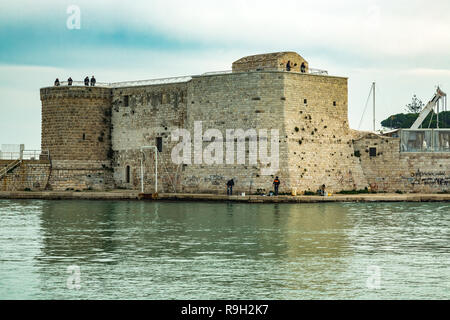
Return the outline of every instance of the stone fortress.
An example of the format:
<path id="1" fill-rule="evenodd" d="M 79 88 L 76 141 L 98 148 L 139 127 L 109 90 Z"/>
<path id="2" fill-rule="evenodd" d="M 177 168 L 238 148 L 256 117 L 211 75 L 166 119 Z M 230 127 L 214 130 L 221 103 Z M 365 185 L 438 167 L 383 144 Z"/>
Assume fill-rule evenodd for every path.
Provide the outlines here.
<path id="1" fill-rule="evenodd" d="M 289 194 L 294 187 L 300 193 L 307 191 L 315 192 L 323 183 L 330 192 L 368 188 L 388 192 L 442 192 L 450 189 L 450 150 L 435 152 L 401 152 L 401 138 L 351 130 L 348 121 L 348 95 L 347 78 L 331 76 L 326 72 L 309 68 L 308 62 L 295 52 L 280 52 L 245 57 L 234 62 L 231 71 L 207 73 L 203 75 L 86 87 L 79 85 L 41 88 L 42 114 L 42 150 L 48 151 L 50 159 L 24 163 L 0 178 L 0 187 L 4 190 L 27 188 L 34 190 L 77 190 L 140 189 L 142 184 L 146 193 L 155 193 L 155 151 L 151 149 L 140 150 L 144 146 L 156 146 L 158 150 L 158 191 L 166 193 L 225 193 L 227 180 L 235 178 L 235 192 L 250 194 L 272 190 L 273 178 L 278 175 L 281 181 L 280 192 Z M 279 170 L 273 175 L 262 175 L 263 163 L 250 164 L 248 160 L 252 155 L 248 136 L 245 142 L 246 164 L 206 164 L 202 163 L 176 164 L 171 159 L 172 148 L 179 143 L 171 140 L 171 132 L 182 127 L 193 133 L 196 121 L 202 121 L 202 130 L 217 129 L 226 137 L 225 132 L 231 129 L 279 129 Z M 443 131 L 443 139 L 450 139 L 449 132 Z M 141 180 L 141 161 L 144 169 Z M 211 142 L 203 141 L 205 147 Z"/>

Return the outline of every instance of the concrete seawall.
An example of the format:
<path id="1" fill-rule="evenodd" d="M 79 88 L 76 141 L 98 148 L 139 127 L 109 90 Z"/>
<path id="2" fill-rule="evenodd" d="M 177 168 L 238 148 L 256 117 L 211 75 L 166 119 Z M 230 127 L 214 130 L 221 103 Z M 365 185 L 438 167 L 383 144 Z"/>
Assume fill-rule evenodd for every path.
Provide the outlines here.
<path id="1" fill-rule="evenodd" d="M 228 201 L 254 203 L 313 203 L 336 202 L 450 202 L 450 194 L 370 194 L 348 195 L 335 195 L 327 197 L 313 196 L 281 196 L 273 197 L 250 195 L 252 196 L 232 196 L 212 194 L 173 194 L 163 193 L 158 195 L 157 199 L 152 199 L 151 195 L 142 195 L 137 191 L 122 191 L 96 192 L 57 192 L 53 191 L 39 192 L 22 192 L 16 191 L 12 192 L 0 192 L 0 199 L 30 199 L 53 200 L 123 200 L 168 201 L 216 201 L 223 202 Z"/>

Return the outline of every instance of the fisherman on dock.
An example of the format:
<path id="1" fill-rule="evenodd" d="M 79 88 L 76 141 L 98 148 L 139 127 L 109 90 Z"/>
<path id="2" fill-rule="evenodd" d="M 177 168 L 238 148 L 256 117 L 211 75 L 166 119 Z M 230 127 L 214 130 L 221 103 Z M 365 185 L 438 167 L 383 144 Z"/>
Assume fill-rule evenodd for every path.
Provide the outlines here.
<path id="1" fill-rule="evenodd" d="M 325 196 L 326 194 L 325 189 L 326 187 L 324 183 L 320 188 L 318 192 L 320 196 Z"/>
<path id="2" fill-rule="evenodd" d="M 280 181 L 277 175 L 274 181 L 273 180 L 274 190 L 274 195 L 277 196 L 278 196 L 278 191 L 280 183 Z"/>
<path id="3" fill-rule="evenodd" d="M 232 189 L 234 185 L 234 180 L 232 179 L 228 181 L 227 184 L 227 195 L 232 195 Z"/>

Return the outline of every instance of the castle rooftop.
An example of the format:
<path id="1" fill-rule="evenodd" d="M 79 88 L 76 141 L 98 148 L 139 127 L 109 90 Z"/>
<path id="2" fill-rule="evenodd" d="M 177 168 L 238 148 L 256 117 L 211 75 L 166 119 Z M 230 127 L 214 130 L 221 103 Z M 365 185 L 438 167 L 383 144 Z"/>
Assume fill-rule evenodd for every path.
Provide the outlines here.
<path id="1" fill-rule="evenodd" d="M 194 77 L 222 75 L 244 72 L 271 72 L 283 72 L 298 73 L 314 75 L 328 75 L 327 71 L 318 69 L 310 68 L 308 62 L 296 52 L 287 51 L 283 52 L 278 52 L 254 55 L 244 57 L 237 60 L 232 64 L 232 70 L 207 72 L 200 75 L 183 76 L 163 78 L 143 80 L 105 83 L 107 82 L 96 82 L 95 86 L 114 89 L 119 88 L 145 86 L 160 85 L 189 82 Z M 85 87 L 84 81 L 73 81 L 72 86 Z M 68 86 L 67 81 L 61 81 L 59 86 Z M 54 87 L 53 85 L 46 88 Z"/>

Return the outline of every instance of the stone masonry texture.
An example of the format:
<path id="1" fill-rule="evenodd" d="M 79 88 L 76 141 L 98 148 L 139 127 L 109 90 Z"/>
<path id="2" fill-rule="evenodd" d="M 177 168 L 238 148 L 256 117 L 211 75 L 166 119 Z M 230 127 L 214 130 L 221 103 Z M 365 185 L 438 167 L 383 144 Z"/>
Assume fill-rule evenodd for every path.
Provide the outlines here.
<path id="1" fill-rule="evenodd" d="M 450 161 L 448 154 L 404 154 L 399 152 L 399 139 L 350 130 L 348 122 L 348 95 L 347 78 L 308 73 L 309 63 L 294 51 L 244 57 L 234 62 L 231 73 L 208 74 L 187 78 L 184 82 L 148 85 L 99 87 L 50 87 L 41 89 L 42 111 L 42 149 L 50 152 L 50 163 L 41 168 L 41 180 L 32 187 L 59 190 L 105 190 L 114 188 L 140 190 L 142 173 L 145 192 L 155 193 L 155 150 L 140 147 L 161 145 L 162 150 L 158 153 L 158 191 L 168 193 L 225 193 L 227 180 L 235 178 L 235 193 L 266 193 L 273 189 L 272 183 L 275 176 L 281 179 L 280 193 L 290 193 L 294 187 L 298 193 L 317 190 L 323 183 L 330 192 L 370 187 L 379 191 L 436 192 L 448 190 Z M 211 153 L 221 159 L 218 163 L 195 163 L 194 150 L 191 146 L 190 164 L 177 164 L 172 161 L 172 152 L 178 142 L 172 140 L 171 134 L 177 129 L 186 129 L 194 142 L 194 129 L 201 122 L 202 134 L 211 129 L 221 135 L 210 140 L 204 138 L 199 144 L 205 152 L 214 143 L 223 146 L 223 155 Z M 268 155 L 271 147 L 271 130 L 279 130 L 279 169 L 267 176 L 262 173 L 269 166 L 261 161 L 259 154 L 261 146 L 254 150 L 252 136 L 243 137 L 245 163 L 226 163 L 227 145 L 239 145 L 236 137 L 228 136 L 226 132 L 241 129 L 248 134 L 252 129 L 260 137 L 261 130 L 267 130 Z M 0 181 L 4 190 L 27 188 L 31 185 L 13 183 L 10 176 Z M 377 147 L 378 157 L 370 157 L 367 150 L 372 147 Z M 12 171 L 26 174 L 20 166 Z M 291 72 L 286 71 L 287 61 L 291 62 Z M 255 156 L 259 159 L 256 163 L 249 163 Z M 303 63 L 306 69 L 303 74 L 300 68 Z"/>

